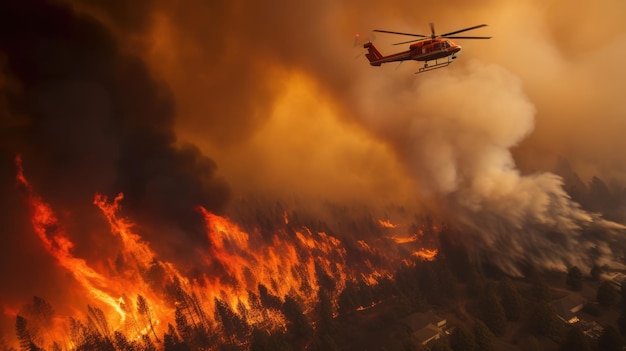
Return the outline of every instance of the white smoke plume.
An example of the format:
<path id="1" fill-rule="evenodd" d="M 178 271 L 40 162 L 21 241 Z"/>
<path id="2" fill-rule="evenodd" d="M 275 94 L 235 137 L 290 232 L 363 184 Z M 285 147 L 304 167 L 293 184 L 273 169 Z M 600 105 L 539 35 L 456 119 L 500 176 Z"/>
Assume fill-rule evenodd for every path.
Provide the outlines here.
<path id="1" fill-rule="evenodd" d="M 482 260 L 489 260 L 511 274 L 521 275 L 520 265 L 531 263 L 543 268 L 563 271 L 574 265 L 587 269 L 594 263 L 610 263 L 617 256 L 608 247 L 608 240 L 617 240 L 615 229 L 625 229 L 621 225 L 604 220 L 599 215 L 586 212 L 564 191 L 562 178 L 549 172 L 524 174 L 517 168 L 511 150 L 533 131 L 535 118 L 535 107 L 525 92 L 519 78 L 500 66 L 477 61 L 473 61 L 462 70 L 440 71 L 435 74 L 423 74 L 405 93 L 392 96 L 384 93 L 390 86 L 363 84 L 359 92 L 367 102 L 361 112 L 378 132 L 388 139 L 416 179 L 423 196 L 437 199 L 445 210 L 449 219 L 460 226 L 465 244 Z M 599 241 L 587 233 L 591 227 L 611 234 Z M 591 262 L 590 255 L 591 250 L 596 250 L 595 262 Z M 380 96 L 384 96 L 388 100 L 381 101 Z"/>

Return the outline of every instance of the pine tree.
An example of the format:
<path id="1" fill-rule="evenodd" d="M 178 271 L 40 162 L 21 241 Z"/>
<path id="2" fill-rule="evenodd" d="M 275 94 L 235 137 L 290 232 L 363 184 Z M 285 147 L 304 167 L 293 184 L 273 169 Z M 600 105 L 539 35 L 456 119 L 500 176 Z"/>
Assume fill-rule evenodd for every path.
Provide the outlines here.
<path id="1" fill-rule="evenodd" d="M 589 345 L 589 341 L 581 329 L 574 325 L 568 332 L 564 342 L 561 346 L 561 351 L 589 351 L 592 349 Z"/>
<path id="2" fill-rule="evenodd" d="M 576 266 L 572 266 L 568 271 L 566 278 L 566 283 L 570 288 L 572 290 L 578 291 L 582 289 L 582 285 L 583 279 L 582 271 Z"/>
<path id="3" fill-rule="evenodd" d="M 497 336 L 503 335 L 506 329 L 506 325 L 507 321 L 504 309 L 501 304 L 496 295 L 494 291 L 488 291 L 482 299 L 481 304 L 481 311 L 482 319 L 492 332 Z"/>
<path id="4" fill-rule="evenodd" d="M 294 343 L 292 344 L 302 347 L 308 343 L 313 335 L 313 330 L 311 326 L 308 322 L 299 303 L 291 296 L 285 296 L 285 301 L 283 305 L 282 311 L 287 323 L 287 337 Z"/>
<path id="5" fill-rule="evenodd" d="M 605 307 L 608 307 L 614 304 L 617 300 L 617 292 L 616 290 L 609 281 L 603 281 L 598 288 L 596 298 L 599 304 Z"/>
<path id="6" fill-rule="evenodd" d="M 455 351 L 475 351 L 477 347 L 476 341 L 473 333 L 468 330 L 463 326 L 458 326 L 453 332 L 450 338 L 450 347 Z"/>
<path id="7" fill-rule="evenodd" d="M 606 326 L 597 341 L 598 346 L 598 350 L 607 351 L 621 351 L 624 344 L 624 341 L 619 334 L 615 328 L 611 326 Z"/>
<path id="8" fill-rule="evenodd" d="M 140 315 L 144 316 L 157 342 L 161 342 L 160 341 L 155 331 L 153 323 L 152 318 L 151 312 L 146 299 L 141 295 L 139 294 L 137 297 L 137 310 Z"/>
<path id="9" fill-rule="evenodd" d="M 508 321 L 516 321 L 520 319 L 523 306 L 523 301 L 521 296 L 509 278 L 505 278 L 500 282 L 499 287 L 499 293 L 504 311 Z"/>
<path id="10" fill-rule="evenodd" d="M 476 351 L 494 351 L 494 341 L 495 337 L 493 333 L 489 329 L 482 321 L 478 319 L 475 323 L 473 331 L 477 346 Z"/>

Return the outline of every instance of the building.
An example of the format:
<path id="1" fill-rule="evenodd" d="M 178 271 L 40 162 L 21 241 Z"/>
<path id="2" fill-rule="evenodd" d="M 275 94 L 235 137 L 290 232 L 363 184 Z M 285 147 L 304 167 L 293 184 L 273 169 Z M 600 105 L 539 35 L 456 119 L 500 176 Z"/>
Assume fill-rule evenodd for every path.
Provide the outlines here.
<path id="1" fill-rule="evenodd" d="M 441 336 L 445 335 L 447 320 L 438 316 L 432 310 L 427 312 L 421 312 L 415 313 L 403 319 L 403 323 L 410 329 L 413 336 L 423 345 L 425 345 L 434 340 L 438 340 Z"/>
<path id="2" fill-rule="evenodd" d="M 552 304 L 558 317 L 564 322 L 568 324 L 574 324 L 580 321 L 576 314 L 576 313 L 583 309 L 584 305 L 586 301 L 581 295 L 575 293 L 566 296 L 558 300 L 555 300 Z"/>

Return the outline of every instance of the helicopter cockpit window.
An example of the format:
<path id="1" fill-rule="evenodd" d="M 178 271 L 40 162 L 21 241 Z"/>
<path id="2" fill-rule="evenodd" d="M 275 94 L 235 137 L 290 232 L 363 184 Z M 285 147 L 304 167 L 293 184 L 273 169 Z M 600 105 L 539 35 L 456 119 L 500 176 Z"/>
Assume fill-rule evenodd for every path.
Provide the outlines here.
<path id="1" fill-rule="evenodd" d="M 443 46 L 444 50 L 445 49 L 450 47 L 450 45 L 448 42 L 444 42 L 442 46 Z"/>

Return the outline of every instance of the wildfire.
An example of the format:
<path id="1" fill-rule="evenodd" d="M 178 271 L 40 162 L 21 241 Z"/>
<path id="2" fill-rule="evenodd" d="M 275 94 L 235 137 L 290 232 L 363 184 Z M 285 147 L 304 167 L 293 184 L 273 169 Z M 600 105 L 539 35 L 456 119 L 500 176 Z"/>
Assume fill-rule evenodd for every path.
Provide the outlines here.
<path id="1" fill-rule="evenodd" d="M 392 236 L 387 237 L 387 238 L 392 240 L 396 243 L 399 244 L 403 244 L 416 242 L 419 238 L 420 237 L 416 234 L 413 235 L 408 237 Z"/>
<path id="2" fill-rule="evenodd" d="M 436 258 L 438 251 L 437 249 L 425 249 L 425 248 L 418 251 L 415 251 L 411 254 L 414 256 L 427 261 L 432 261 Z"/>
<path id="3" fill-rule="evenodd" d="M 362 282 L 370 286 L 375 285 L 382 279 L 392 279 L 392 270 L 380 266 L 385 254 L 364 240 L 357 240 L 360 264 L 350 264 L 348 251 L 340 239 L 323 231 L 315 231 L 305 227 L 296 228 L 290 225 L 286 210 L 283 215 L 283 226 L 269 234 L 258 230 L 247 231 L 226 217 L 217 215 L 202 207 L 196 208 L 203 217 L 209 246 L 199 249 L 202 260 L 200 275 L 196 271 L 193 280 L 174 263 L 163 260 L 136 230 L 135 223 L 121 215 L 123 194 L 119 194 L 111 201 L 104 195 L 96 194 L 93 203 L 101 212 L 108 223 L 110 232 L 119 251 L 116 261 L 88 263 L 84 258 L 76 257 L 73 242 L 49 204 L 39 196 L 24 174 L 21 157 L 16 157 L 17 181 L 25 189 L 31 212 L 32 227 L 44 247 L 60 266 L 69 272 L 84 290 L 89 304 L 87 313 L 68 321 L 59 317 L 52 318 L 55 332 L 40 337 L 38 342 L 46 347 L 54 340 L 68 340 L 67 331 L 71 330 L 67 348 L 86 343 L 88 333 L 119 342 L 142 342 L 148 346 L 153 340 L 160 342 L 159 336 L 183 333 L 187 330 L 203 330 L 217 338 L 242 345 L 252 326 L 267 330 L 285 330 L 287 323 L 281 309 L 289 296 L 302 304 L 304 313 L 310 314 L 318 301 L 317 291 L 328 288 L 333 307 L 332 313 L 336 315 L 339 294 L 351 282 Z M 434 259 L 438 251 L 425 249 L 412 254 L 428 261 Z M 4 312 L 20 318 L 18 309 L 5 307 Z M 396 243 L 417 241 L 417 235 L 409 238 L 396 238 Z M 387 221 L 378 221 L 382 225 L 391 228 L 397 226 Z M 360 310 L 373 307 L 376 303 L 372 301 L 370 306 L 361 306 Z M 240 324 L 236 334 L 230 329 Z M 86 324 L 79 318 L 87 318 Z"/>
<path id="4" fill-rule="evenodd" d="M 378 219 L 378 222 L 381 227 L 386 228 L 395 228 L 399 226 L 396 224 L 394 224 L 388 220 L 386 220 Z"/>

